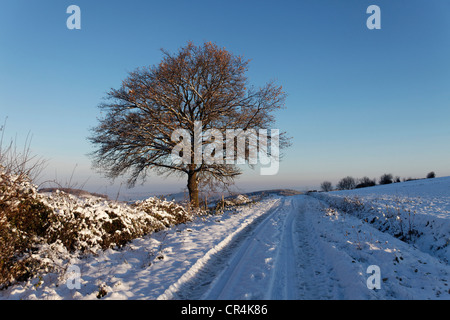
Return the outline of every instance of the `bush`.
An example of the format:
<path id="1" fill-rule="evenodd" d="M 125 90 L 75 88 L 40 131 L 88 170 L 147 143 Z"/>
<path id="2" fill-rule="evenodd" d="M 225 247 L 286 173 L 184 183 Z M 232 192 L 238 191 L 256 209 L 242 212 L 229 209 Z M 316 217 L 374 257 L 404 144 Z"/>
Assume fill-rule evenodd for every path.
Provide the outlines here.
<path id="1" fill-rule="evenodd" d="M 159 231 L 167 227 L 186 222 L 192 219 L 193 215 L 188 212 L 181 206 L 172 201 L 166 201 L 155 198 L 150 198 L 132 205 L 106 200 L 102 198 L 91 198 L 81 199 L 63 192 L 59 192 L 46 199 L 50 207 L 54 208 L 55 214 L 55 221 L 49 231 L 50 242 L 61 241 L 68 250 L 73 251 L 91 252 L 116 246 L 122 246 L 134 239 L 150 233 Z"/>
<path id="2" fill-rule="evenodd" d="M 324 181 L 321 185 L 321 190 L 325 192 L 327 192 L 332 191 L 333 187 L 332 188 L 332 183 L 328 181 Z"/>
<path id="3" fill-rule="evenodd" d="M 45 258 L 44 253 L 40 253 L 41 248 L 54 245 L 63 247 L 66 251 L 82 254 L 91 253 L 116 246 L 122 246 L 134 239 L 159 230 L 178 224 L 187 222 L 193 218 L 193 214 L 174 202 L 165 201 L 153 198 L 130 205 L 93 197 L 83 199 L 60 191 L 49 195 L 37 193 L 37 188 L 22 176 L 12 176 L 4 172 L 0 165 L 0 290 L 18 281 L 24 281 L 44 268 L 57 268 L 49 264 L 53 261 Z"/>
<path id="4" fill-rule="evenodd" d="M 44 161 L 38 160 L 31 156 L 28 142 L 21 153 L 13 142 L 3 147 L 3 125 L 0 129 L 0 290 L 18 281 L 23 281 L 43 270 L 58 268 L 55 261 L 46 257 L 48 248 L 54 248 L 82 254 L 123 245 L 136 238 L 191 219 L 193 215 L 178 204 L 151 198 L 131 206 L 97 197 L 82 198 L 59 191 L 49 194 L 39 194 L 37 188 L 32 182 L 32 178 L 38 176 L 43 167 Z"/>
<path id="5" fill-rule="evenodd" d="M 379 180 L 380 185 L 390 184 L 393 183 L 393 175 L 391 174 L 383 174 L 380 178 L 380 182 Z"/>
<path id="6" fill-rule="evenodd" d="M 337 185 L 337 188 L 341 190 L 348 190 L 355 189 L 356 185 L 356 180 L 352 177 L 351 176 L 347 176 L 339 181 Z"/>
<path id="7" fill-rule="evenodd" d="M 164 224 L 165 227 L 169 227 L 175 225 L 185 223 L 192 220 L 193 214 L 186 211 L 185 208 L 172 201 L 161 200 L 157 198 L 150 198 L 136 203 L 136 208 L 139 210 L 144 212 L 153 217 Z"/>
<path id="8" fill-rule="evenodd" d="M 4 167 L 0 166 L 0 278 L 0 289 L 10 284 L 17 279 L 21 280 L 25 279 L 34 272 L 37 264 L 31 256 L 33 251 L 40 238 L 45 235 L 50 225 L 52 210 L 40 200 L 36 191 L 32 186 L 30 182 L 22 176 L 11 176 L 5 173 Z"/>
<path id="9" fill-rule="evenodd" d="M 376 185 L 376 183 L 375 179 L 373 180 L 367 177 L 362 177 L 364 178 L 359 179 L 358 184 L 357 183 L 356 188 L 362 188 L 374 186 Z"/>
<path id="10" fill-rule="evenodd" d="M 436 175 L 434 171 L 432 171 L 428 173 L 426 177 L 428 179 L 437 177 L 436 176 Z"/>

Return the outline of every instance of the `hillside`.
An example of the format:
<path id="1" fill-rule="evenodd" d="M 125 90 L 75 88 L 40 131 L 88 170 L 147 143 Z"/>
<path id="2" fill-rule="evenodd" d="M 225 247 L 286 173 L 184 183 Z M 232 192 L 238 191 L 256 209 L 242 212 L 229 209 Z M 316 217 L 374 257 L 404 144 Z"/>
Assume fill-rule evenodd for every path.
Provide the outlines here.
<path id="1" fill-rule="evenodd" d="M 237 205 L 226 206 L 224 212 L 199 216 L 184 216 L 183 223 L 167 221 L 161 228 L 118 245 L 112 245 L 91 253 L 72 252 L 59 245 L 42 245 L 33 257 L 46 261 L 48 268 L 37 270 L 35 275 L 0 291 L 0 299 L 139 299 L 162 300 L 172 299 L 191 300 L 239 300 L 356 299 L 360 300 L 381 299 L 450 299 L 448 249 L 450 236 L 449 219 L 449 197 L 450 178 L 441 178 L 342 192 L 299 194 L 286 196 L 272 191 L 257 193 L 270 195 Z M 143 218 L 148 216 L 138 208 L 147 208 L 155 222 L 161 223 L 170 217 L 157 207 L 161 204 L 158 199 L 145 201 L 132 208 L 127 206 L 116 208 L 103 201 L 92 200 L 76 200 L 78 210 L 86 210 L 90 217 L 98 217 L 106 222 L 117 221 L 130 227 L 136 224 L 128 220 L 137 214 Z M 89 236 L 98 234 L 94 230 L 84 228 L 82 234 Z M 46 203 L 58 203 L 61 210 L 68 210 L 69 206 L 47 199 Z M 376 280 L 372 282 L 372 270 L 379 270 Z M 110 212 L 120 215 L 120 219 L 111 217 Z M 162 201 L 166 208 L 170 203 Z M 94 236 L 95 241 L 102 239 Z"/>
<path id="2" fill-rule="evenodd" d="M 315 194 L 314 196 L 339 209 L 351 212 L 360 218 L 368 221 L 379 229 L 417 246 L 423 251 L 434 255 L 446 261 L 450 261 L 450 177 L 440 177 L 442 178 L 424 179 L 358 189 Z"/>
<path id="3" fill-rule="evenodd" d="M 42 188 L 37 191 L 40 193 L 44 193 L 42 194 L 49 193 L 51 194 L 60 191 L 73 195 L 80 198 L 86 198 L 93 197 L 102 198 L 107 200 L 108 196 L 106 195 L 97 193 L 89 192 L 85 190 L 72 188 L 59 188 L 54 187 L 50 188 Z"/>

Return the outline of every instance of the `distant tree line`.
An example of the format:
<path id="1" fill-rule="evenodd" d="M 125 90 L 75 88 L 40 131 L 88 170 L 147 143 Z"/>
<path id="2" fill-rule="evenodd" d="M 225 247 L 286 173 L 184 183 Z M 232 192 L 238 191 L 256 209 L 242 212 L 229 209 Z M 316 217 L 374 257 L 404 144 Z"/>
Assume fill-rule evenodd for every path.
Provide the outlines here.
<path id="1" fill-rule="evenodd" d="M 337 183 L 336 188 L 333 188 L 333 184 L 329 181 L 324 181 L 321 185 L 321 189 L 323 192 L 327 192 L 335 190 L 349 190 L 361 188 L 369 187 L 377 185 L 376 179 L 371 179 L 366 176 L 362 178 L 356 179 L 350 176 L 348 176 L 343 178 Z M 418 178 L 405 178 L 401 179 L 398 175 L 394 177 L 391 173 L 386 173 L 381 175 L 378 181 L 378 185 L 383 185 L 408 181 L 419 180 Z M 432 171 L 427 174 L 426 178 L 428 179 L 437 177 L 434 171 Z"/>

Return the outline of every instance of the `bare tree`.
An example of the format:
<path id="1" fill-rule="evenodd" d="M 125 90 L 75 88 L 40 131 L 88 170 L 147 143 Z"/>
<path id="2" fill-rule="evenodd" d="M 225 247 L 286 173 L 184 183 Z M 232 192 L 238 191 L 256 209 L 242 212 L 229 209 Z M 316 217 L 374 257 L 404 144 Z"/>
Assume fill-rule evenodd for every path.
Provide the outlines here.
<path id="1" fill-rule="evenodd" d="M 340 190 L 348 190 L 355 189 L 356 185 L 356 181 L 353 177 L 349 176 L 348 176 L 344 178 L 343 178 L 338 182 L 337 187 Z"/>
<path id="2" fill-rule="evenodd" d="M 389 184 L 393 183 L 393 175 L 391 174 L 384 174 L 380 177 L 379 184 L 382 185 Z"/>
<path id="3" fill-rule="evenodd" d="M 332 191 L 333 187 L 332 188 L 332 183 L 328 181 L 324 181 L 321 185 L 321 190 L 325 192 L 327 192 Z"/>
<path id="4" fill-rule="evenodd" d="M 374 186 L 376 185 L 376 181 L 375 179 L 371 179 L 366 176 L 358 180 L 357 183 L 358 184 L 354 187 L 357 188 L 362 188 Z"/>
<path id="5" fill-rule="evenodd" d="M 251 88 L 245 75 L 249 62 L 212 43 L 205 43 L 199 47 L 190 42 L 175 55 L 163 50 L 163 59 L 158 65 L 140 68 L 129 74 L 119 89 L 112 89 L 107 95 L 110 102 L 101 104 L 104 115 L 99 121 L 99 125 L 93 129 L 93 134 L 89 139 L 97 148 L 92 154 L 94 166 L 113 179 L 123 175 L 129 175 L 128 184 L 131 188 L 139 178 L 144 180 L 150 170 L 163 175 L 176 174 L 186 176 L 191 204 L 195 207 L 199 207 L 198 188 L 200 182 L 230 185 L 242 171 L 234 163 L 220 162 L 207 163 L 196 158 L 194 153 L 200 147 L 201 151 L 209 144 L 223 143 L 222 148 L 215 148 L 211 154 L 218 158 L 224 158 L 226 141 L 217 140 L 217 131 L 226 137 L 227 129 L 241 129 L 245 132 L 257 132 L 261 129 L 267 129 L 274 124 L 275 118 L 273 113 L 284 106 L 286 96 L 281 87 L 272 82 L 259 89 Z M 182 129 L 191 136 L 190 141 L 186 141 L 191 147 L 189 152 L 183 149 L 179 155 L 190 160 L 182 163 L 173 159 L 173 150 L 181 140 L 173 141 L 172 136 L 173 132 Z M 195 138 L 197 129 L 204 131 L 214 130 L 215 136 L 203 136 L 200 140 Z M 280 148 L 286 147 L 290 143 L 284 132 L 278 136 Z M 247 163 L 251 150 L 250 142 L 245 148 L 245 159 Z M 266 141 L 271 141 L 274 137 L 268 137 Z M 239 151 L 235 145 L 234 153 Z M 234 141 L 238 137 L 230 137 Z"/>

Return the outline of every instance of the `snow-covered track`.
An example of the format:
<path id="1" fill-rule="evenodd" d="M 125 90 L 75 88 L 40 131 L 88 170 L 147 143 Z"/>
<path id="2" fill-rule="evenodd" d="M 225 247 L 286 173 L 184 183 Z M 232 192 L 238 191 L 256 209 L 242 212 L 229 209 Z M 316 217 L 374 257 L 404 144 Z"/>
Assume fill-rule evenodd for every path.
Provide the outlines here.
<path id="1" fill-rule="evenodd" d="M 255 289 L 263 287 L 260 283 L 266 280 L 273 285 L 275 281 L 271 281 L 275 274 L 274 269 L 278 269 L 276 244 L 279 243 L 279 232 L 273 233 L 274 228 L 280 229 L 279 223 L 283 229 L 284 227 L 283 219 L 279 216 L 287 214 L 285 209 L 288 201 L 284 198 L 276 208 L 261 222 L 252 230 L 246 232 L 246 236 L 241 242 L 239 247 L 221 272 L 213 282 L 205 294 L 200 298 L 210 300 L 235 299 L 237 293 L 239 298 L 271 298 L 266 296 L 261 296 L 262 292 L 251 290 L 252 287 Z M 251 286 L 254 281 L 255 286 Z M 245 288 L 245 290 L 238 292 Z"/>
<path id="2" fill-rule="evenodd" d="M 305 213 L 298 205 L 298 199 L 294 197 L 283 197 L 274 206 L 247 226 L 236 231 L 210 250 L 160 296 L 159 299 L 192 299 L 215 300 L 244 299 L 290 300 L 302 298 L 301 274 L 303 269 L 310 271 L 311 250 L 304 250 L 309 244 L 305 242 L 307 236 L 300 236 L 299 232 L 307 233 L 302 217 Z M 304 272 L 304 276 L 310 276 Z"/>
<path id="3" fill-rule="evenodd" d="M 285 199 L 279 199 L 263 214 L 254 218 L 251 222 L 244 224 L 226 237 L 223 240 L 208 251 L 199 259 L 175 282 L 169 286 L 167 290 L 157 298 L 157 300 L 178 299 L 201 299 L 204 292 L 212 282 L 217 283 L 214 280 L 224 264 L 230 264 L 229 260 L 231 259 L 236 250 L 241 250 L 241 246 L 242 242 L 247 243 L 249 234 L 254 233 L 268 222 L 268 220 L 273 214 L 279 210 L 279 203 Z"/>

